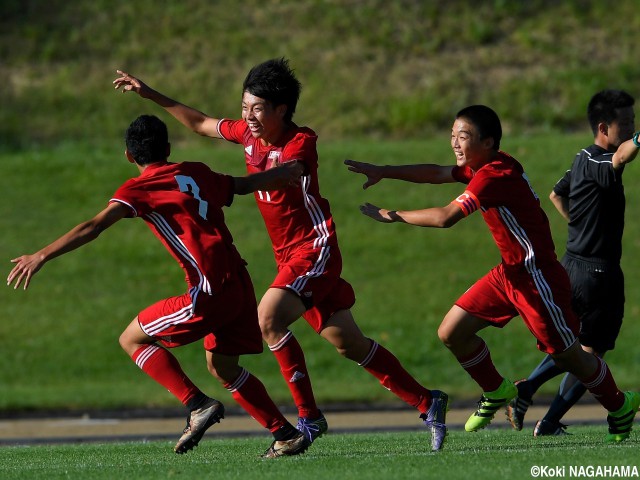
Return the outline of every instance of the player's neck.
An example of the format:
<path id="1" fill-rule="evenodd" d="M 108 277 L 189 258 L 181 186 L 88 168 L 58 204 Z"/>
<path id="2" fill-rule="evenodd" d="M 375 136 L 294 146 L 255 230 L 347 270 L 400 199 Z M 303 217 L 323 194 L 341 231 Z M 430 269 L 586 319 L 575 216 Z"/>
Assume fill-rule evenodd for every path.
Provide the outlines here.
<path id="1" fill-rule="evenodd" d="M 594 140 L 594 144 L 603 149 L 609 152 L 615 152 L 617 149 L 608 144 L 607 137 L 602 138 L 601 136 L 596 136 Z"/>
<path id="2" fill-rule="evenodd" d="M 153 162 L 148 164 L 142 165 L 136 164 L 136 165 L 141 173 L 145 171 L 148 167 L 156 167 L 164 165 L 168 163 L 168 161 L 166 160 L 161 160 L 163 161 Z"/>
<path id="3" fill-rule="evenodd" d="M 281 127 L 269 134 L 268 136 L 259 138 L 263 146 L 270 146 L 277 145 L 281 140 L 289 131 L 294 125 L 291 123 L 283 123 Z"/>

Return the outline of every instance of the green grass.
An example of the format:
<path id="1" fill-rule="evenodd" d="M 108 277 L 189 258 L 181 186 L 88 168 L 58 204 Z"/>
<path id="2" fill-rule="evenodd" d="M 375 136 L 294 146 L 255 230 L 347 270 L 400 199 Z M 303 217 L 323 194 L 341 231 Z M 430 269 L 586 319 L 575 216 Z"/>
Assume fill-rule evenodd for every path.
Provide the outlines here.
<path id="1" fill-rule="evenodd" d="M 271 57 L 288 56 L 304 87 L 296 119 L 321 130 L 323 138 L 377 137 L 390 138 L 417 138 L 448 130 L 451 116 L 469 103 L 489 103 L 501 116 L 507 130 L 583 129 L 586 103 L 595 90 L 610 87 L 625 88 L 636 94 L 640 65 L 634 58 L 640 21 L 635 2 L 603 2 L 599 0 L 489 0 L 480 2 L 469 0 L 337 0 L 333 1 L 219 0 L 165 0 L 159 9 L 156 0 L 113 2 L 106 0 L 27 2 L 23 0 L 3 0 L 0 6 L 0 52 L 3 87 L 0 92 L 0 148 L 16 148 L 38 144 L 55 144 L 68 139 L 121 138 L 122 122 L 148 106 L 113 93 L 111 84 L 117 67 L 131 71 L 169 95 L 214 115 L 229 116 L 239 113 L 242 80 L 250 67 Z M 601 18 L 624 19 L 603 24 Z"/>
<path id="2" fill-rule="evenodd" d="M 88 246 L 48 263 L 37 275 L 28 291 L 0 288 L 3 317 L 0 327 L 3 357 L 0 373 L 0 410 L 74 409 L 178 406 L 176 399 L 140 372 L 118 345 L 118 336 L 139 310 L 158 299 L 185 291 L 182 272 L 140 219 L 122 221 Z M 344 259 L 344 277 L 352 283 L 358 296 L 353 312 L 362 330 L 397 354 L 407 369 L 428 387 L 445 389 L 455 401 L 474 401 L 480 391 L 437 338 L 436 331 L 443 316 L 461 293 L 499 260 L 497 250 L 478 213 L 447 231 L 377 223 L 359 214 L 358 205 L 366 201 L 400 209 L 446 204 L 462 190 L 459 185 L 423 186 L 390 181 L 362 191 L 363 178 L 347 171 L 342 162 L 345 157 L 380 163 L 452 161 L 448 137 L 436 140 L 384 142 L 380 141 L 337 141 L 320 143 L 320 175 L 323 194 L 331 201 Z M 90 143 L 70 143 L 51 149 L 33 149 L 12 154 L 0 154 L 0 188 L 6 200 L 0 203 L 0 249 L 7 274 L 11 267 L 9 259 L 36 250 L 100 210 L 117 187 L 136 171 L 124 158 L 119 142 L 101 149 Z M 400 402 L 357 365 L 343 359 L 301 320 L 291 327 L 304 347 L 316 396 L 321 404 L 357 401 L 392 403 Z M 639 206 L 638 167 L 632 163 L 624 177 L 628 199 L 623 264 L 627 280 L 627 316 L 615 351 L 606 356 L 621 389 L 637 388 L 640 330 L 634 321 L 640 305 Z M 547 198 L 548 192 L 570 163 L 575 152 L 590 141 L 589 135 L 537 135 L 508 136 L 503 147 L 521 160 L 550 218 L 559 254 L 564 251 L 566 227 Z M 259 298 L 275 275 L 270 243 L 252 197 L 238 197 L 225 214 L 239 249 L 248 262 Z M 523 378 L 542 358 L 534 339 L 517 317 L 505 330 L 488 329 L 482 333 L 502 374 L 513 379 Z M 239 147 L 204 141 L 195 146 L 174 145 L 173 160 L 201 160 L 224 172 L 245 173 Z M 234 400 L 208 375 L 200 342 L 174 351 L 191 377 L 204 390 L 230 405 Z M 262 380 L 278 403 L 291 406 L 290 396 L 272 354 L 244 357 L 242 363 Z M 542 387 L 543 396 L 555 393 L 557 380 Z M 179 128 L 173 121 L 170 132 Z"/>
<path id="3" fill-rule="evenodd" d="M 7 480 L 76 479 L 89 480 L 123 478 L 134 480 L 166 478 L 267 479 L 298 478 L 359 480 L 368 479 L 415 479 L 433 478 L 493 480 L 533 478 L 531 472 L 534 467 L 566 469 L 563 477 L 570 478 L 570 468 L 619 467 L 639 468 L 637 450 L 640 445 L 636 434 L 622 444 L 608 445 L 603 443 L 606 426 L 571 428 L 575 435 L 535 439 L 527 433 L 503 429 L 493 429 L 471 434 L 459 431 L 450 432 L 445 449 L 439 452 L 428 452 L 426 432 L 358 434 L 330 434 L 317 441 L 305 455 L 269 460 L 258 458 L 270 443 L 268 437 L 221 439 L 207 436 L 196 450 L 182 456 L 175 455 L 169 441 L 14 447 L 5 447 L 0 450 L 0 477 Z"/>

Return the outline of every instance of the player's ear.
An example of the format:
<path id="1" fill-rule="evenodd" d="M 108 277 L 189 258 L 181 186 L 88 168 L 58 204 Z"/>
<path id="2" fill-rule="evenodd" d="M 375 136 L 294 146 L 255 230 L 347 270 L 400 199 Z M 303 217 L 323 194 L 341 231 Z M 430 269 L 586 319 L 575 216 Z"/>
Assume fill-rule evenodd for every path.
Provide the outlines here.
<path id="1" fill-rule="evenodd" d="M 279 104 L 275 109 L 276 112 L 278 116 L 282 119 L 284 118 L 287 112 L 287 105 L 285 104 Z"/>
<path id="2" fill-rule="evenodd" d="M 604 122 L 600 122 L 598 125 L 598 132 L 606 136 L 608 136 L 608 125 Z"/>
<path id="3" fill-rule="evenodd" d="M 125 155 L 127 159 L 130 163 L 135 163 L 135 160 L 131 154 L 128 150 L 127 148 L 125 151 Z"/>
<path id="4" fill-rule="evenodd" d="M 483 146 L 488 150 L 490 150 L 494 148 L 495 142 L 493 137 L 490 136 L 485 138 L 482 141 Z"/>

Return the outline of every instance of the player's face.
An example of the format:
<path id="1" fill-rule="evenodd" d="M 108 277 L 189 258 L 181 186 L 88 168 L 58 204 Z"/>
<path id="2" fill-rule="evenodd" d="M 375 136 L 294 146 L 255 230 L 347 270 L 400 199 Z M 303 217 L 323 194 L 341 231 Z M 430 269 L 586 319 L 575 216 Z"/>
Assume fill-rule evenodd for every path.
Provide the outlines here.
<path id="1" fill-rule="evenodd" d="M 617 109 L 618 116 L 617 120 L 613 121 L 608 127 L 607 141 L 608 143 L 608 150 L 614 151 L 625 141 L 630 140 L 635 130 L 635 117 L 633 107 L 625 107 L 623 108 Z"/>
<path id="2" fill-rule="evenodd" d="M 242 102 L 242 118 L 247 124 L 254 138 L 259 138 L 266 144 L 270 144 L 277 140 L 281 133 L 284 127 L 284 122 L 283 117 L 286 107 L 282 105 L 275 107 L 267 100 L 255 96 L 248 92 L 244 92 Z"/>
<path id="3" fill-rule="evenodd" d="M 493 139 L 481 139 L 477 127 L 472 123 L 463 118 L 459 118 L 454 121 L 451 133 L 451 145 L 456 157 L 456 162 L 458 166 L 467 166 L 475 170 L 481 166 L 491 152 L 493 144 Z"/>

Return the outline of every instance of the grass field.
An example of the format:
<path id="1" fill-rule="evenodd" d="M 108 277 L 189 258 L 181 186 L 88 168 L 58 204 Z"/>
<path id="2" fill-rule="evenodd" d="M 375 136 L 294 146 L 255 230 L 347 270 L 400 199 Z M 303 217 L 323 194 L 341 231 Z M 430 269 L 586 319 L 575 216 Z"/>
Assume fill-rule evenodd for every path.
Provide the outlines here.
<path id="1" fill-rule="evenodd" d="M 0 325 L 0 340 L 3 345 L 3 365 L 0 371 L 0 411 L 179 406 L 171 395 L 141 373 L 116 343 L 120 332 L 141 309 L 155 300 L 184 291 L 183 274 L 140 220 L 126 220 L 105 233 L 92 244 L 49 263 L 39 272 L 28 291 L 0 288 L 4 317 Z M 376 223 L 360 214 L 357 207 L 364 201 L 401 209 L 446 204 L 460 192 L 459 185 L 423 186 L 388 181 L 363 192 L 363 178 L 348 172 L 342 163 L 345 158 L 393 163 L 423 161 L 450 162 L 451 152 L 447 138 L 408 142 L 357 141 L 320 143 L 322 193 L 331 201 L 345 263 L 344 274 L 358 293 L 354 313 L 363 331 L 395 352 L 406 367 L 428 386 L 446 390 L 454 401 L 476 400 L 480 392 L 437 338 L 437 325 L 452 303 L 474 280 L 499 261 L 498 253 L 479 214 L 446 231 Z M 116 187 L 135 172 L 123 157 L 121 144 L 98 147 L 94 144 L 78 143 L 0 156 L 0 189 L 6 201 L 0 202 L 0 250 L 8 273 L 10 258 L 36 250 L 103 207 Z M 637 254 L 640 235 L 637 166 L 632 164 L 625 176 L 628 201 L 623 263 L 627 278 L 627 318 L 616 349 L 607 359 L 622 389 L 637 388 L 640 332 L 636 319 L 640 304 L 640 259 Z M 341 358 L 302 321 L 292 327 L 306 351 L 313 383 L 320 402 L 398 402 L 357 366 Z M 503 147 L 522 161 L 551 221 L 558 252 L 563 253 L 566 228 L 546 197 L 555 182 L 569 165 L 576 151 L 591 140 L 588 135 L 540 135 L 505 138 Z M 275 272 L 269 242 L 252 197 L 239 197 L 227 211 L 227 219 L 241 253 L 248 261 L 258 297 L 266 289 Z M 541 358 L 533 338 L 517 318 L 503 331 L 489 330 L 482 332 L 502 373 L 512 379 L 522 378 Z M 238 148 L 203 141 L 195 146 L 174 145 L 174 160 L 202 160 L 221 171 L 242 175 L 244 169 Z M 234 401 L 217 385 L 206 370 L 200 343 L 175 350 L 189 375 L 208 392 L 230 405 Z M 290 405 L 289 394 L 270 353 L 244 358 L 242 364 L 261 378 L 277 402 Z M 554 394 L 558 382 L 549 382 L 540 393 Z M 170 131 L 179 127 L 169 121 Z"/>
<path id="2" fill-rule="evenodd" d="M 339 479 L 343 480 L 384 479 L 400 480 L 433 478 L 490 480 L 535 478 L 539 476 L 609 478 L 615 475 L 596 476 L 598 466 L 630 473 L 621 478 L 636 478 L 640 463 L 638 434 L 634 433 L 630 439 L 619 445 L 603 444 L 606 426 L 583 426 L 572 428 L 572 436 L 535 438 L 527 433 L 503 429 L 491 429 L 471 434 L 460 431 L 450 431 L 444 451 L 428 452 L 428 437 L 425 431 L 393 433 L 359 434 L 330 434 L 318 440 L 305 455 L 269 460 L 258 458 L 270 443 L 268 437 L 217 439 L 213 436 L 205 438 L 197 449 L 183 456 L 174 455 L 171 442 L 146 442 L 7 447 L 0 450 L 0 478 L 8 480 L 73 479 L 91 480 L 119 478 L 133 480 L 170 478 L 258 479 Z M 537 467 L 553 475 L 535 475 Z"/>

